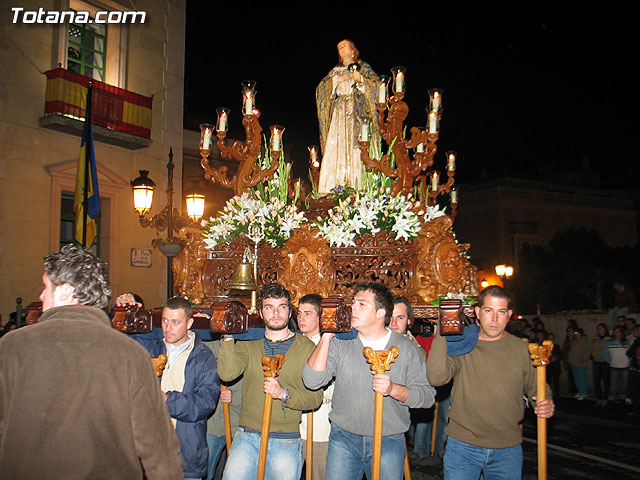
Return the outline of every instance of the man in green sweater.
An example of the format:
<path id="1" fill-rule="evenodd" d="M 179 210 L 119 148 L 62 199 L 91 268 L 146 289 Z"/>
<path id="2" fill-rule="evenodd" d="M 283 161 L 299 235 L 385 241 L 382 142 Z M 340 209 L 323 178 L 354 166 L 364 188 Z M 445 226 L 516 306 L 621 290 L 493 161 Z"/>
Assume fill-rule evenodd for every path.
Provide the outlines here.
<path id="1" fill-rule="evenodd" d="M 534 403 L 536 398 L 536 373 L 528 352 L 528 344 L 506 332 L 506 327 L 512 313 L 509 294 L 500 286 L 489 286 L 480 293 L 475 313 L 479 330 L 477 343 L 470 352 L 457 356 L 448 356 L 447 341 L 438 332 L 434 339 L 427 362 L 427 373 L 430 383 L 438 387 L 454 379 L 449 420 L 445 433 L 449 436 L 444 457 L 444 468 L 445 480 L 477 479 L 482 472 L 486 480 L 499 478 L 510 479 L 522 478 L 522 435 L 519 423 L 523 416 L 523 393 Z M 550 418 L 555 410 L 549 390 L 546 399 L 535 406 L 535 413 L 541 418 Z"/>
<path id="2" fill-rule="evenodd" d="M 265 394 L 273 398 L 265 474 L 266 480 L 299 480 L 302 468 L 301 443 L 299 428 L 302 411 L 313 410 L 321 404 L 323 396 L 322 390 L 310 391 L 303 385 L 301 372 L 315 346 L 312 341 L 300 334 L 295 333 L 290 322 L 293 309 L 289 292 L 280 284 L 274 283 L 265 286 L 259 294 L 258 309 L 265 325 L 264 337 L 257 340 L 234 342 L 233 337 L 223 336 L 219 353 L 219 376 L 224 381 L 231 381 L 243 374 L 242 403 L 239 428 L 234 437 L 225 468 L 223 479 L 242 480 L 256 479 L 259 453 Z M 263 355 L 274 356 L 284 353 L 285 359 L 277 377 L 265 377 L 262 362 Z"/>

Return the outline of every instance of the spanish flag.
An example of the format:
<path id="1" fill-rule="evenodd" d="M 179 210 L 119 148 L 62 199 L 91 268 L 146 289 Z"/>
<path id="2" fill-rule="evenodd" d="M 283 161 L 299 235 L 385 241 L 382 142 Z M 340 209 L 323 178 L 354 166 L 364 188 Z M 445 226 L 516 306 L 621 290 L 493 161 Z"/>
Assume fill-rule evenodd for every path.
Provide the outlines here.
<path id="1" fill-rule="evenodd" d="M 97 228 L 95 219 L 101 215 L 96 163 L 94 149 L 94 141 L 91 121 L 92 85 L 88 86 L 86 100 L 86 112 L 80 151 L 78 162 L 74 202 L 75 224 L 75 241 L 88 248 L 93 245 L 97 234 Z"/>

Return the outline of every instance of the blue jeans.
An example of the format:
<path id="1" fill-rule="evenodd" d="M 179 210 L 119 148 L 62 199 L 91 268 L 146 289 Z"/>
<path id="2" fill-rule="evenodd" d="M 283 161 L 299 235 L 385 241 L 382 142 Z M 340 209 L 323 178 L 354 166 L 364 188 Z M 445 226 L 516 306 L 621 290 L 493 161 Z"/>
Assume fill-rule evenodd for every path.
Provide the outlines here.
<path id="1" fill-rule="evenodd" d="M 484 480 L 513 480 L 522 478 L 522 467 L 523 457 L 521 445 L 507 448 L 495 449 L 476 447 L 449 437 L 447 441 L 446 452 L 444 458 L 444 480 L 477 480 L 482 472 Z"/>
<path id="2" fill-rule="evenodd" d="M 610 379 L 609 400 L 614 401 L 624 400 L 627 396 L 629 372 L 629 368 L 618 368 L 610 367 Z"/>
<path id="3" fill-rule="evenodd" d="M 437 423 L 436 430 L 436 442 L 434 451 L 434 455 L 442 457 L 444 453 L 447 436 L 443 431 L 448 422 L 448 414 L 450 403 L 450 396 L 439 402 Z M 426 455 L 430 455 L 433 421 L 426 423 L 417 423 L 415 429 L 414 452 Z"/>
<path id="4" fill-rule="evenodd" d="M 587 394 L 586 372 L 587 368 L 586 366 L 572 366 L 572 368 L 575 384 L 579 394 L 586 396 Z"/>
<path id="5" fill-rule="evenodd" d="M 608 398 L 609 390 L 609 365 L 605 362 L 600 362 L 594 361 L 592 367 L 592 372 L 594 385 L 595 389 L 596 399 L 601 400 L 605 400 Z"/>
<path id="6" fill-rule="evenodd" d="M 246 432 L 241 426 L 234 437 L 223 475 L 223 480 L 254 480 L 257 475 L 261 434 L 254 432 Z M 300 437 L 289 439 L 277 439 L 270 436 L 268 442 L 265 475 L 265 480 L 299 480 L 302 470 L 301 441 Z"/>
<path id="7" fill-rule="evenodd" d="M 221 456 L 223 451 L 226 447 L 226 439 L 223 435 L 222 437 L 211 435 L 213 434 L 207 434 L 207 440 L 209 451 L 209 456 L 208 471 L 207 480 L 211 480 L 215 477 L 216 468 Z"/>
<path id="8" fill-rule="evenodd" d="M 369 480 L 371 478 L 373 437 L 354 434 L 340 428 L 332 422 L 327 458 L 326 479 L 337 480 L 361 480 L 364 473 Z M 381 449 L 380 478 L 386 480 L 402 480 L 404 474 L 403 470 L 406 451 L 404 434 L 382 436 Z"/>

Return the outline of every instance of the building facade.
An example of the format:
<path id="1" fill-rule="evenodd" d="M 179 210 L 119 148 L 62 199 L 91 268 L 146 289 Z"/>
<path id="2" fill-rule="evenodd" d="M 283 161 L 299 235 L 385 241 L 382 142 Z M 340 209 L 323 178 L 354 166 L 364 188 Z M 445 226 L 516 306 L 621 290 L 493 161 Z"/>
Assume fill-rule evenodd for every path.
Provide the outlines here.
<path id="1" fill-rule="evenodd" d="M 167 289 L 167 260 L 151 243 L 158 233 L 150 228 L 142 228 L 132 206 L 130 180 L 139 176 L 139 170 L 147 170 L 157 185 L 152 215 L 165 205 L 168 152 L 173 150 L 175 199 L 181 199 L 183 135 L 184 57 L 186 0 L 42 0 L 20 2 L 19 10 L 7 7 L 0 10 L 0 20 L 3 30 L 0 41 L 0 222 L 0 313 L 4 324 L 15 309 L 17 297 L 22 297 L 25 306 L 37 299 L 41 290 L 42 258 L 72 240 L 73 218 L 73 198 L 84 113 L 86 81 L 95 82 L 93 101 L 95 149 L 102 214 L 98 221 L 98 239 L 93 248 L 107 263 L 114 294 L 131 291 L 140 295 L 150 307 L 164 303 Z"/>
<path id="2" fill-rule="evenodd" d="M 633 197 L 624 193 L 605 190 L 594 187 L 581 187 L 564 185 L 535 179 L 510 176 L 497 176 L 480 180 L 475 183 L 460 186 L 460 209 L 456 218 L 455 229 L 457 238 L 462 242 L 471 244 L 471 260 L 490 283 L 502 283 L 495 278 L 494 265 L 507 264 L 517 268 L 520 249 L 526 243 L 534 245 L 546 245 L 556 233 L 571 228 L 584 228 L 597 231 L 608 246 L 635 246 L 638 240 L 637 225 L 637 211 Z"/>

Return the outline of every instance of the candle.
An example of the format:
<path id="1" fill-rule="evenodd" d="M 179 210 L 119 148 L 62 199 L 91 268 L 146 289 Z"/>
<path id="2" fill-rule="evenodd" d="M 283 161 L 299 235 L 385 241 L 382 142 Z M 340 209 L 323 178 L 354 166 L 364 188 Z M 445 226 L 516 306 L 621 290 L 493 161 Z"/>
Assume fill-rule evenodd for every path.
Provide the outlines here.
<path id="1" fill-rule="evenodd" d="M 202 149 L 205 150 L 210 150 L 211 136 L 211 129 L 206 128 L 203 135 Z"/>
<path id="2" fill-rule="evenodd" d="M 367 121 L 363 121 L 361 125 L 360 140 L 362 142 L 368 142 L 369 140 L 369 125 Z"/>
<path id="3" fill-rule="evenodd" d="M 284 130 L 284 127 L 276 126 L 272 126 L 271 129 L 272 134 L 271 141 L 271 147 L 272 151 L 277 152 L 281 151 L 282 147 L 282 141 L 281 143 L 282 134 Z"/>
<path id="4" fill-rule="evenodd" d="M 398 66 L 391 69 L 394 77 L 394 93 L 402 93 L 404 90 L 404 76 L 405 68 L 401 66 Z"/>
<path id="5" fill-rule="evenodd" d="M 244 114 L 247 115 L 253 114 L 253 96 L 251 92 L 246 92 L 244 98 Z"/>
<path id="6" fill-rule="evenodd" d="M 211 150 L 211 139 L 214 127 L 210 124 L 204 123 L 200 125 L 201 133 L 200 141 L 199 145 L 200 150 L 204 150 L 207 151 Z"/>
<path id="7" fill-rule="evenodd" d="M 438 172 L 433 172 L 431 182 L 432 191 L 436 191 L 438 190 L 439 182 L 439 176 Z"/>
<path id="8" fill-rule="evenodd" d="M 250 80 L 246 80 L 241 83 L 243 90 L 243 115 L 250 115 L 254 114 L 255 102 L 255 97 L 256 91 L 255 89 L 257 82 Z"/>
<path id="9" fill-rule="evenodd" d="M 438 118 L 437 113 L 433 111 L 429 113 L 429 134 L 434 134 L 438 133 Z"/>
<path id="10" fill-rule="evenodd" d="M 218 116 L 216 128 L 218 132 L 227 132 L 228 117 L 230 110 L 225 107 L 221 107 L 216 110 Z"/>
<path id="11" fill-rule="evenodd" d="M 377 103 L 381 104 L 385 104 L 387 100 L 387 92 L 388 78 L 386 75 L 382 75 L 380 78 L 378 85 L 377 99 Z"/>
<path id="12" fill-rule="evenodd" d="M 314 145 L 308 147 L 310 154 L 310 162 L 313 168 L 318 168 L 320 165 L 318 159 L 318 147 Z"/>
<path id="13" fill-rule="evenodd" d="M 456 167 L 456 156 L 455 152 L 449 152 L 447 153 L 448 161 L 448 170 L 450 171 L 454 171 Z"/>
<path id="14" fill-rule="evenodd" d="M 440 108 L 441 102 L 440 92 L 436 91 L 433 94 L 432 104 L 431 109 L 436 112 L 438 112 Z"/>
<path id="15" fill-rule="evenodd" d="M 226 132 L 227 122 L 227 117 L 226 113 L 222 113 L 219 118 L 217 131 Z"/>
<path id="16" fill-rule="evenodd" d="M 272 150 L 275 151 L 280 151 L 281 147 L 280 136 L 279 134 L 276 130 L 273 134 L 272 139 Z"/>
<path id="17" fill-rule="evenodd" d="M 454 188 L 453 187 L 450 194 L 451 202 L 452 204 L 456 204 L 458 203 L 458 199 L 457 190 Z"/>
<path id="18" fill-rule="evenodd" d="M 398 72 L 396 76 L 395 88 L 395 92 L 398 93 L 403 92 L 404 83 L 403 80 L 403 72 Z"/>
<path id="19" fill-rule="evenodd" d="M 317 164 L 317 148 L 314 144 L 313 146 L 309 146 L 308 149 L 310 153 L 310 159 L 311 163 L 315 165 L 316 162 Z"/>

